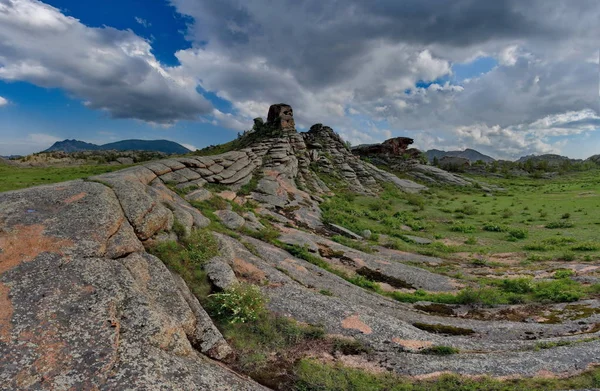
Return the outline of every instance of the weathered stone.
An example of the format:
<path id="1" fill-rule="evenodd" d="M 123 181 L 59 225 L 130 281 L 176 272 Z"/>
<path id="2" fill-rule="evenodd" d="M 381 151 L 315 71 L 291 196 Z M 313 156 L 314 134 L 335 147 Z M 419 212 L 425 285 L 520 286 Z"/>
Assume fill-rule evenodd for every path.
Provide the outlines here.
<path id="1" fill-rule="evenodd" d="M 215 164 L 213 165 L 208 167 L 208 170 L 214 174 L 218 174 L 224 170 L 224 167 L 219 164 Z"/>
<path id="2" fill-rule="evenodd" d="M 345 228 L 335 224 L 327 224 L 328 228 L 337 233 L 350 238 L 358 240 L 362 240 L 363 238 L 359 235 Z"/>
<path id="3" fill-rule="evenodd" d="M 229 265 L 225 260 L 220 257 L 215 257 L 207 262 L 204 268 L 206 272 L 208 277 L 213 285 L 220 290 L 226 290 L 234 286 L 238 281 L 233 271 Z"/>
<path id="4" fill-rule="evenodd" d="M 120 157 L 116 159 L 117 162 L 123 165 L 130 165 L 134 164 L 134 160 L 132 158 L 124 157 Z"/>
<path id="5" fill-rule="evenodd" d="M 65 183 L 0 194 L 0 299 L 0 388 L 9 390 L 72 389 L 218 389 L 263 390 L 261 386 L 244 379 L 198 355 L 195 349 L 215 358 L 223 359 L 232 351 L 184 284 L 175 279 L 160 260 L 145 253 L 129 227 L 115 191 L 99 183 L 75 181 Z M 116 175 L 110 178 L 113 185 L 122 186 Z M 134 179 L 130 172 L 123 177 Z"/>
<path id="6" fill-rule="evenodd" d="M 204 201 L 210 199 L 213 195 L 211 192 L 205 189 L 200 189 L 195 191 L 194 191 L 186 195 L 185 194 L 185 199 L 189 201 L 197 201 L 199 202 Z"/>
<path id="7" fill-rule="evenodd" d="M 293 111 L 290 105 L 283 104 L 278 104 L 272 105 L 269 109 L 267 121 L 267 125 L 272 125 L 278 129 L 287 130 L 295 130 L 295 123 L 293 117 Z"/>
<path id="8" fill-rule="evenodd" d="M 242 227 L 245 223 L 244 218 L 240 216 L 236 213 L 232 211 L 228 210 L 220 210 L 215 212 L 215 214 L 219 219 L 227 228 L 234 229 L 238 229 Z"/>
<path id="9" fill-rule="evenodd" d="M 417 244 L 426 245 L 433 243 L 433 241 L 429 239 L 415 236 L 411 235 L 404 235 L 404 237 L 413 242 Z"/>

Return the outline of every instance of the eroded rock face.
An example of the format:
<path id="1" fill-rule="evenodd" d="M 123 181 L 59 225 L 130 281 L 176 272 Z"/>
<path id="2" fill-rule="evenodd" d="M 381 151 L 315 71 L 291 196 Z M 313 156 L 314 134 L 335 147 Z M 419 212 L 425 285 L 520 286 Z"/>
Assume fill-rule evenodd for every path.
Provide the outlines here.
<path id="1" fill-rule="evenodd" d="M 441 168 L 452 168 L 455 166 L 462 167 L 466 162 L 460 161 L 452 160 L 443 165 L 440 163 L 440 168 L 426 165 L 421 163 L 419 158 L 421 154 L 419 150 L 412 148 L 408 148 L 413 142 L 411 138 L 399 137 L 387 140 L 380 144 L 360 145 L 352 148 L 352 153 L 362 158 L 366 158 L 378 165 L 387 167 L 394 172 L 402 172 L 409 175 L 422 182 L 436 184 L 445 184 L 463 186 L 473 186 L 473 181 L 459 175 L 444 170 Z M 387 180 L 396 181 L 388 177 Z M 450 158 L 453 159 L 463 159 L 461 158 Z"/>
<path id="2" fill-rule="evenodd" d="M 170 273 L 160 260 L 146 253 L 140 240 L 152 235 L 152 231 L 164 229 L 172 212 L 167 209 L 150 218 L 160 202 L 142 182 L 151 181 L 154 175 L 142 170 L 112 176 L 113 189 L 101 183 L 77 181 L 0 194 L 0 336 L 0 388 L 13 390 L 44 389 L 62 390 L 71 389 L 218 389 L 221 385 L 240 390 L 257 390 L 262 388 L 229 372 L 202 355 L 223 359 L 232 351 L 187 286 Z M 126 197 L 127 188 L 120 178 L 129 178 L 131 188 Z M 142 201 L 138 207 L 128 204 L 137 198 Z"/>
<path id="3" fill-rule="evenodd" d="M 389 155 L 398 156 L 403 155 L 407 151 L 409 146 L 414 143 L 413 139 L 405 137 L 398 137 L 396 138 L 389 139 L 380 144 L 360 145 L 352 148 L 352 153 L 362 156 L 368 156 L 376 154 L 383 155 L 387 154 Z"/>
<path id="4" fill-rule="evenodd" d="M 292 107 L 286 104 L 274 104 L 269 109 L 267 120 L 267 124 L 271 125 L 276 128 L 286 130 L 295 130 L 295 124 L 293 116 L 293 111 Z"/>

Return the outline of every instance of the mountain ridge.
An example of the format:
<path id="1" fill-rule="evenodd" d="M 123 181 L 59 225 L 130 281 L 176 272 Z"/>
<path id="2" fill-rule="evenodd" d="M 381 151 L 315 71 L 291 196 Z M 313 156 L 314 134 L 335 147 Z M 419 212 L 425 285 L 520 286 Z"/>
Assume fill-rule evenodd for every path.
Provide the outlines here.
<path id="1" fill-rule="evenodd" d="M 430 162 L 431 162 L 436 158 L 440 159 L 445 156 L 458 157 L 467 159 L 472 162 L 480 160 L 489 163 L 496 161 L 496 159 L 470 148 L 468 148 L 462 151 L 445 151 L 436 149 L 432 149 L 425 152 L 425 154 Z"/>
<path id="2" fill-rule="evenodd" d="M 71 140 L 67 139 L 65 140 L 56 142 L 49 148 L 41 152 L 74 152 L 89 151 L 108 150 L 127 151 L 131 150 L 150 151 L 162 152 L 168 154 L 184 154 L 192 151 L 175 142 L 167 140 L 149 140 L 129 139 L 100 145 L 89 143 L 74 139 Z"/>

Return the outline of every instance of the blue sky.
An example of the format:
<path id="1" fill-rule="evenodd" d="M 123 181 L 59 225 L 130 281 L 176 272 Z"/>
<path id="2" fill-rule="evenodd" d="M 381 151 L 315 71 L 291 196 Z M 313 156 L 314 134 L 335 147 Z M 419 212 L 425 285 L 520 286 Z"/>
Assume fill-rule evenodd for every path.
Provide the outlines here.
<path id="1" fill-rule="evenodd" d="M 317 122 L 327 123 L 352 143 L 379 142 L 393 136 L 411 136 L 422 149 L 474 148 L 497 157 L 512 158 L 532 153 L 563 153 L 577 158 L 600 153 L 598 70 L 599 56 L 595 37 L 600 6 L 591 4 L 577 6 L 565 1 L 566 13 L 547 15 L 549 26 L 527 18 L 518 4 L 508 0 L 499 2 L 493 10 L 469 9 L 469 2 L 458 0 L 451 2 L 474 20 L 470 23 L 441 14 L 434 1 L 424 1 L 417 9 L 410 1 L 399 5 L 390 0 L 378 0 L 356 20 L 316 0 L 302 2 L 253 0 L 247 2 L 198 0 L 114 0 L 92 1 L 56 0 L 0 0 L 0 93 L 0 155 L 23 154 L 39 151 L 62 139 L 73 138 L 89 142 L 104 143 L 126 138 L 165 139 L 196 147 L 225 142 L 252 125 L 252 117 L 265 116 L 269 103 L 287 102 L 294 106 L 299 128 L 304 129 Z M 568 29 L 556 29 L 556 23 L 578 20 Z M 528 11 L 542 14 L 548 11 L 533 4 Z M 362 7 L 358 0 L 345 0 L 349 6 Z M 422 20 L 438 20 L 424 29 Z"/>

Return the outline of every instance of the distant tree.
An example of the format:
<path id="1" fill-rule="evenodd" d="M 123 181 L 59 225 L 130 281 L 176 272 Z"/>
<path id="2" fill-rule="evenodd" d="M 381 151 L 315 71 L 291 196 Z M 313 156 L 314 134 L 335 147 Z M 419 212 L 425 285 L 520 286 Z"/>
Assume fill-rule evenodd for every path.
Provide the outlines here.
<path id="1" fill-rule="evenodd" d="M 344 143 L 347 149 L 350 150 L 352 146 L 352 143 L 349 141 L 345 141 Z"/>
<path id="2" fill-rule="evenodd" d="M 437 156 L 434 156 L 434 157 L 432 162 L 433 166 L 439 167 L 439 160 Z"/>

